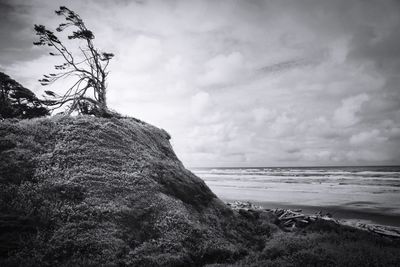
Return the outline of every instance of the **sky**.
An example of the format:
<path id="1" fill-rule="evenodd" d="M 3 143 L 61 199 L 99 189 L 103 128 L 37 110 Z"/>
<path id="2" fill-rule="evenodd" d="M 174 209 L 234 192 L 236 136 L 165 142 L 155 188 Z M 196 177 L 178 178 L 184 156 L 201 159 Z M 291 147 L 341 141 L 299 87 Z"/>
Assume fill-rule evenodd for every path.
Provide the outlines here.
<path id="1" fill-rule="evenodd" d="M 108 85 L 108 104 L 110 108 L 122 114 L 138 118 L 168 131 L 172 137 L 171 142 L 177 155 L 187 167 L 321 166 L 342 165 L 400 165 L 400 1 L 337 0 L 333 1 L 309 0 L 249 0 L 171 1 L 122 0 L 114 1 L 96 0 L 78 1 L 0 0 L 0 70 L 41 96 L 44 89 L 37 80 L 53 70 L 54 58 L 49 57 L 47 48 L 33 46 L 32 42 L 36 40 L 33 24 L 42 24 L 53 30 L 63 21 L 53 13 L 60 5 L 65 5 L 80 15 L 96 37 L 94 41 L 97 48 L 116 54 L 110 63 Z M 52 87 L 60 92 L 65 91 L 65 83 L 61 82 Z M 79 47 L 79 41 L 67 41 L 67 47 Z"/>

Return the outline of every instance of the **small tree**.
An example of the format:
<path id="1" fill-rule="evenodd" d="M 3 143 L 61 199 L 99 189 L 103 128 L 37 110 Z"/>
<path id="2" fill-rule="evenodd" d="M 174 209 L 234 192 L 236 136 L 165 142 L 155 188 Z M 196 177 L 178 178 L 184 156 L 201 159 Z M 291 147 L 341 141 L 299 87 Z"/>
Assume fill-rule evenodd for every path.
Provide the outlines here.
<path id="1" fill-rule="evenodd" d="M 64 105 L 68 104 L 68 115 L 75 111 L 86 114 L 93 114 L 99 116 L 108 116 L 110 113 L 107 108 L 106 95 L 106 80 L 108 73 L 107 69 L 110 59 L 114 56 L 112 53 L 100 52 L 94 47 L 93 40 L 95 37 L 92 31 L 88 30 L 80 16 L 73 11 L 63 6 L 54 12 L 59 16 L 65 17 L 66 22 L 59 25 L 56 29 L 57 32 L 62 32 L 68 28 L 72 28 L 72 32 L 67 36 L 69 40 L 77 39 L 83 41 L 83 46 L 79 45 L 78 57 L 72 53 L 54 33 L 42 25 L 35 25 L 34 28 L 40 39 L 33 44 L 39 46 L 47 45 L 55 51 L 48 53 L 52 56 L 58 56 L 63 59 L 63 63 L 55 66 L 57 73 L 50 73 L 38 81 L 44 86 L 55 83 L 58 79 L 75 76 L 76 80 L 70 88 L 62 95 L 58 95 L 52 91 L 46 90 L 45 92 L 47 96 L 44 103 L 52 108 L 52 110 L 59 108 Z"/>

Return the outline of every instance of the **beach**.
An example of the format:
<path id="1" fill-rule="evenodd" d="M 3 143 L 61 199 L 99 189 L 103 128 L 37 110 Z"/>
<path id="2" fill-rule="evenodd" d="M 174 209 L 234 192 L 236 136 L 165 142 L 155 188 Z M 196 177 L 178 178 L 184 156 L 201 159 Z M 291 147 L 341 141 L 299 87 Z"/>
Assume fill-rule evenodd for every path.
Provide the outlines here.
<path id="1" fill-rule="evenodd" d="M 400 227 L 400 167 L 335 167 L 291 168 L 205 168 L 191 169 L 194 173 L 203 179 L 216 195 L 225 201 L 248 201 L 267 208 L 301 209 L 305 213 L 312 214 L 319 211 L 332 214 L 335 218 L 350 221 L 355 221 Z"/>

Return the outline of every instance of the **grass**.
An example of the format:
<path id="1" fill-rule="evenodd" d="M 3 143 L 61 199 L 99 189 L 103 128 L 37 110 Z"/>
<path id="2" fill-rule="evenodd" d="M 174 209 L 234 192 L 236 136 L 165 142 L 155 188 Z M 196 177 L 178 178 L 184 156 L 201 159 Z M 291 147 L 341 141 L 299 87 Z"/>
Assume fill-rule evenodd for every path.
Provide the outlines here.
<path id="1" fill-rule="evenodd" d="M 231 266 L 339 266 L 399 266 L 400 260 L 400 241 L 381 237 L 373 234 L 348 227 L 337 225 L 330 222 L 318 221 L 307 228 L 289 233 L 280 231 L 275 233 L 270 239 L 266 240 L 264 247 L 261 251 L 254 252 L 245 258 Z"/>

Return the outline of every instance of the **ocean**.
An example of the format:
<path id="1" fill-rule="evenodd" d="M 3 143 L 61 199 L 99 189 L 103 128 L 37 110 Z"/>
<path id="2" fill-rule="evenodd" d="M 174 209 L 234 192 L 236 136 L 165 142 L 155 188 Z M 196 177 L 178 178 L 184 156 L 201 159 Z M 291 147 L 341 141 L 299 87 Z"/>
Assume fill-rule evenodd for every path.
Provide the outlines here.
<path id="1" fill-rule="evenodd" d="M 215 194 L 224 201 L 232 201 L 236 200 L 249 201 L 268 208 L 291 208 L 300 209 L 308 213 L 314 213 L 319 211 L 332 213 L 335 218 L 362 221 L 368 223 L 375 223 L 400 227 L 400 166 L 380 166 L 378 167 L 277 167 L 270 168 L 266 167 L 254 168 L 195 168 L 191 169 L 193 173 L 202 178 Z"/>

